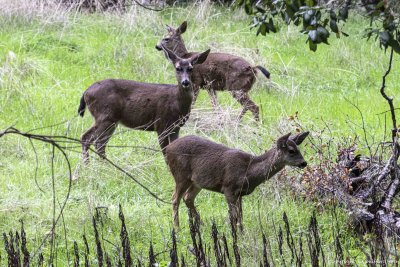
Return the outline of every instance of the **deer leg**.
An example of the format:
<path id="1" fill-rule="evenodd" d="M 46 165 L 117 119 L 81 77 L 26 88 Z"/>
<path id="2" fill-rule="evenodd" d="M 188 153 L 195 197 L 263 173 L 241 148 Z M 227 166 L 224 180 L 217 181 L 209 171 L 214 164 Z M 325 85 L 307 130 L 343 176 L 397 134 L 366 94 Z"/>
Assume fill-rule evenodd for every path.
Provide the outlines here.
<path id="1" fill-rule="evenodd" d="M 214 109 L 217 109 L 219 106 L 217 97 L 216 92 L 215 90 L 208 88 L 207 90 L 209 97 L 210 95 L 211 102 L 213 106 Z"/>
<path id="2" fill-rule="evenodd" d="M 168 133 L 162 132 L 164 131 L 158 132 L 158 139 L 162 152 L 164 155 L 165 157 L 165 147 L 175 140 L 179 137 L 179 132 L 180 128 L 175 128 L 174 130 Z"/>
<path id="3" fill-rule="evenodd" d="M 186 190 L 187 190 L 188 186 L 187 184 L 176 184 L 175 190 L 172 197 L 173 213 L 174 228 L 177 229 L 179 229 L 179 207 L 180 201 L 182 197 Z M 180 179 L 175 179 L 178 180 Z"/>
<path id="4" fill-rule="evenodd" d="M 259 108 L 257 104 L 251 100 L 247 92 L 243 92 L 243 91 L 238 90 L 236 91 L 231 91 L 231 92 L 233 96 L 243 107 L 243 109 L 239 117 L 239 120 L 242 120 L 241 119 L 245 113 L 249 110 L 252 112 L 254 117 L 256 121 L 259 121 Z"/>
<path id="5" fill-rule="evenodd" d="M 101 158 L 105 158 L 106 157 L 105 153 L 106 145 L 114 132 L 116 128 L 116 123 L 107 121 L 105 122 L 97 123 L 96 134 L 97 137 L 94 144 L 97 152 Z"/>
<path id="6" fill-rule="evenodd" d="M 240 220 L 241 199 L 240 197 L 228 196 L 230 195 L 226 196 L 227 202 L 228 202 L 229 212 L 230 221 L 233 227 L 236 229 L 239 224 Z"/>
<path id="7" fill-rule="evenodd" d="M 184 200 L 186 205 L 189 210 L 192 217 L 193 218 L 195 218 L 195 222 L 198 223 L 199 223 L 200 219 L 200 216 L 197 211 L 194 204 L 194 201 L 197 195 L 201 190 L 201 188 L 196 187 L 193 183 L 186 191 L 184 196 Z"/>
<path id="8" fill-rule="evenodd" d="M 83 160 L 85 164 L 88 164 L 89 160 L 89 150 L 90 146 L 93 142 L 95 138 L 96 126 L 96 124 L 95 124 L 90 128 L 81 136 L 82 152 Z"/>
<path id="9" fill-rule="evenodd" d="M 240 196 L 237 201 L 238 211 L 238 223 L 240 231 L 243 232 L 243 218 L 242 203 L 242 199 Z"/>
<path id="10" fill-rule="evenodd" d="M 192 85 L 193 90 L 193 94 L 192 105 L 193 107 L 196 101 L 200 91 L 200 87 L 195 85 Z"/>

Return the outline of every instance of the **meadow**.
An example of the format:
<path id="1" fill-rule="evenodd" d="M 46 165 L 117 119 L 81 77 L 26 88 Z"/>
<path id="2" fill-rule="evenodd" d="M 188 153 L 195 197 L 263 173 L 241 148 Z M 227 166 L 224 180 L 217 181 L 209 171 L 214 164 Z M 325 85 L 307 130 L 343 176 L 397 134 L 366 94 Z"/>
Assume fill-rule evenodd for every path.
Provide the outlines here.
<path id="1" fill-rule="evenodd" d="M 77 115 L 80 97 L 86 88 L 96 81 L 108 78 L 121 78 L 154 83 L 175 83 L 173 66 L 154 47 L 166 32 L 165 24 L 177 27 L 183 20 L 188 20 L 188 30 L 183 36 L 189 51 L 203 51 L 209 48 L 214 52 L 220 51 L 242 56 L 254 65 L 262 65 L 271 72 L 271 82 L 261 75 L 250 93 L 251 97 L 261 108 L 261 123 L 256 123 L 248 112 L 240 123 L 237 119 L 242 107 L 226 92 L 218 92 L 219 110 L 213 110 L 208 94 L 202 90 L 187 123 L 181 130 L 181 136 L 193 134 L 256 154 L 262 154 L 281 135 L 301 129 L 311 131 L 311 136 L 336 141 L 357 139 L 359 144 L 357 152 L 366 152 L 365 139 L 371 146 L 389 138 L 389 123 L 385 116 L 388 106 L 379 93 L 382 77 L 387 68 L 388 56 L 373 40 L 367 41 L 362 37 L 366 18 L 353 14 L 343 28 L 350 36 L 330 39 L 330 45 L 320 45 L 315 53 L 308 50 L 305 36 L 299 33 L 299 28 L 282 25 L 279 33 L 258 37 L 249 27 L 250 18 L 241 10 L 234 10 L 218 6 L 206 1 L 182 7 L 166 8 L 160 12 L 149 11 L 138 6 L 130 6 L 126 12 L 85 13 L 57 5 L 42 5 L 35 2 L 20 0 L 11 3 L 1 0 L 0 16 L 0 131 L 12 126 L 24 132 L 49 135 L 64 135 L 77 139 L 94 121 L 88 112 L 83 119 Z M 98 212 L 106 219 L 102 234 L 111 250 L 119 238 L 118 205 L 122 206 L 134 254 L 145 258 L 151 240 L 160 262 L 168 262 L 172 228 L 172 206 L 155 199 L 130 178 L 92 153 L 90 165 L 82 165 L 80 144 L 73 143 L 64 145 L 75 176 L 62 218 L 56 229 L 58 266 L 67 266 L 66 250 L 71 251 L 73 240 L 83 247 L 82 234 L 93 240 L 92 217 Z M 59 152 L 52 156 L 52 148 L 46 144 L 29 140 L 15 135 L 7 135 L 0 138 L 0 232 L 19 229 L 19 221 L 23 219 L 30 251 L 38 249 L 44 237 L 49 234 L 53 221 L 67 195 L 70 182 L 67 171 L 67 163 Z M 285 176 L 278 176 L 263 184 L 251 195 L 244 199 L 244 231 L 239 237 L 243 266 L 258 266 L 260 261 L 262 242 L 261 231 L 275 243 L 272 225 L 281 223 L 282 213 L 287 212 L 295 237 L 304 232 L 311 214 L 317 211 L 321 236 L 325 244 L 333 243 L 332 228 L 339 232 L 346 244 L 344 254 L 361 261 L 365 258 L 357 247 L 353 230 L 347 223 L 348 216 L 344 210 L 338 209 L 339 228 L 332 218 L 332 206 L 318 206 L 315 202 L 302 200 L 285 189 Z M 156 134 L 132 130 L 119 126 L 107 149 L 108 158 L 123 168 L 160 198 L 169 202 L 174 188 L 173 179 L 160 152 Z M 202 219 L 203 239 L 211 240 L 211 225 L 213 220 L 221 231 L 229 232 L 227 205 L 223 195 L 202 190 L 196 203 Z M 186 208 L 181 204 L 181 229 L 177 234 L 177 240 L 185 256 L 190 242 Z M 393 69 L 387 81 L 387 94 L 395 96 L 395 104 L 399 97 L 400 67 L 396 54 Z M 313 152 L 306 140 L 301 148 L 305 159 L 312 165 Z M 47 241 L 40 250 L 46 258 L 51 253 Z M 334 262 L 334 254 L 326 247 L 326 257 L 330 262 Z M 301 170 L 288 168 L 287 172 L 292 176 L 300 175 Z M 364 139 L 363 122 L 367 131 Z M 50 167 L 54 161 L 54 172 Z"/>

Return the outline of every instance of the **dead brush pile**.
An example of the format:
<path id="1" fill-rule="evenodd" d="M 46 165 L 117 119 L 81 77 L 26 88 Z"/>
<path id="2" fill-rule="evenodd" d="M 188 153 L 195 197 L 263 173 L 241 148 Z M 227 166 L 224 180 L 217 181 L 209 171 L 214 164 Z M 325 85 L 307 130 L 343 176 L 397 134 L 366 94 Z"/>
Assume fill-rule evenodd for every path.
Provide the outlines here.
<path id="1" fill-rule="evenodd" d="M 289 175 L 286 184 L 295 195 L 304 199 L 315 202 L 317 207 L 329 204 L 338 205 L 348 210 L 351 220 L 351 224 L 357 228 L 362 233 L 374 231 L 383 227 L 389 234 L 400 235 L 400 225 L 399 200 L 394 197 L 400 192 L 398 180 L 400 176 L 399 167 L 393 169 L 393 163 L 397 161 L 399 155 L 393 154 L 393 142 L 382 142 L 373 154 L 371 148 L 369 156 L 356 153 L 358 143 L 357 138 L 350 140 L 342 140 L 336 143 L 331 139 L 326 140 L 321 134 L 315 134 L 310 138 L 311 148 L 316 155 L 310 160 L 311 164 L 299 175 Z M 287 176 L 287 172 L 281 172 L 281 177 Z"/>

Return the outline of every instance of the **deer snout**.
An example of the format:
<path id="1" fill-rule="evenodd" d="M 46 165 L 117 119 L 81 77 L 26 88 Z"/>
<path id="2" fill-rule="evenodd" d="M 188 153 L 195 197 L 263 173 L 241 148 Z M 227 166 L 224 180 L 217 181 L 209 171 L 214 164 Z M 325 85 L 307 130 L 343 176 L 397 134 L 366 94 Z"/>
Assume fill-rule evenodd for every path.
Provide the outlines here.
<path id="1" fill-rule="evenodd" d="M 183 87 L 188 87 L 190 84 L 189 80 L 183 80 L 181 83 Z"/>
<path id="2" fill-rule="evenodd" d="M 161 51 L 162 49 L 162 47 L 158 44 L 154 47 L 158 50 Z"/>
<path id="3" fill-rule="evenodd" d="M 304 161 L 298 165 L 298 167 L 303 169 L 304 168 L 307 166 L 307 162 L 305 161 Z"/>

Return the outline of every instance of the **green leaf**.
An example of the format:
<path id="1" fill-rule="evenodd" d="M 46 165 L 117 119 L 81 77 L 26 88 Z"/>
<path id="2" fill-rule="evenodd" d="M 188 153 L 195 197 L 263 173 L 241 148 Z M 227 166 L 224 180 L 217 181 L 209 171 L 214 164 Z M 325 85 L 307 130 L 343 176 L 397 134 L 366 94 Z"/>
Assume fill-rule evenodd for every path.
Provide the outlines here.
<path id="1" fill-rule="evenodd" d="M 338 18 L 341 20 L 346 21 L 348 17 L 348 7 L 346 6 L 344 7 L 339 9 L 339 14 Z"/>
<path id="2" fill-rule="evenodd" d="M 339 30 L 336 20 L 331 19 L 330 22 L 330 29 L 333 31 L 331 32 L 338 33 L 339 31 Z"/>
<path id="3" fill-rule="evenodd" d="M 235 2 L 235 6 L 237 7 L 242 6 L 242 5 L 244 2 L 244 0 L 237 0 L 239 1 Z"/>
<path id="4" fill-rule="evenodd" d="M 313 41 L 309 40 L 309 47 L 311 51 L 315 52 L 317 49 L 317 43 L 316 45 Z"/>
<path id="5" fill-rule="evenodd" d="M 386 48 L 388 46 L 391 39 L 390 33 L 386 31 L 382 32 L 380 32 L 379 35 L 379 39 L 381 44 Z"/>
<path id="6" fill-rule="evenodd" d="M 259 28 L 260 29 L 260 33 L 264 36 L 267 34 L 265 33 L 269 33 L 269 30 L 267 25 L 264 21 Z"/>
<path id="7" fill-rule="evenodd" d="M 317 33 L 318 39 L 324 42 L 325 41 L 329 38 L 330 34 L 324 27 L 320 26 L 318 27 L 317 28 Z"/>
<path id="8" fill-rule="evenodd" d="M 251 0 L 246 0 L 244 8 L 245 8 L 245 10 L 246 14 L 250 15 L 254 12 L 253 11 Z"/>
<path id="9" fill-rule="evenodd" d="M 269 21 L 268 26 L 269 30 L 270 30 L 274 33 L 278 32 L 277 31 L 272 18 L 270 18 Z"/>
<path id="10" fill-rule="evenodd" d="M 337 20 L 337 17 L 335 12 L 331 9 L 330 12 L 330 16 L 331 20 Z"/>
<path id="11" fill-rule="evenodd" d="M 318 36 L 317 32 L 316 30 L 312 30 L 308 32 L 308 34 L 310 41 L 314 42 L 315 43 L 317 42 Z"/>
<path id="12" fill-rule="evenodd" d="M 306 5 L 310 7 L 313 7 L 315 4 L 313 0 L 306 0 Z"/>

